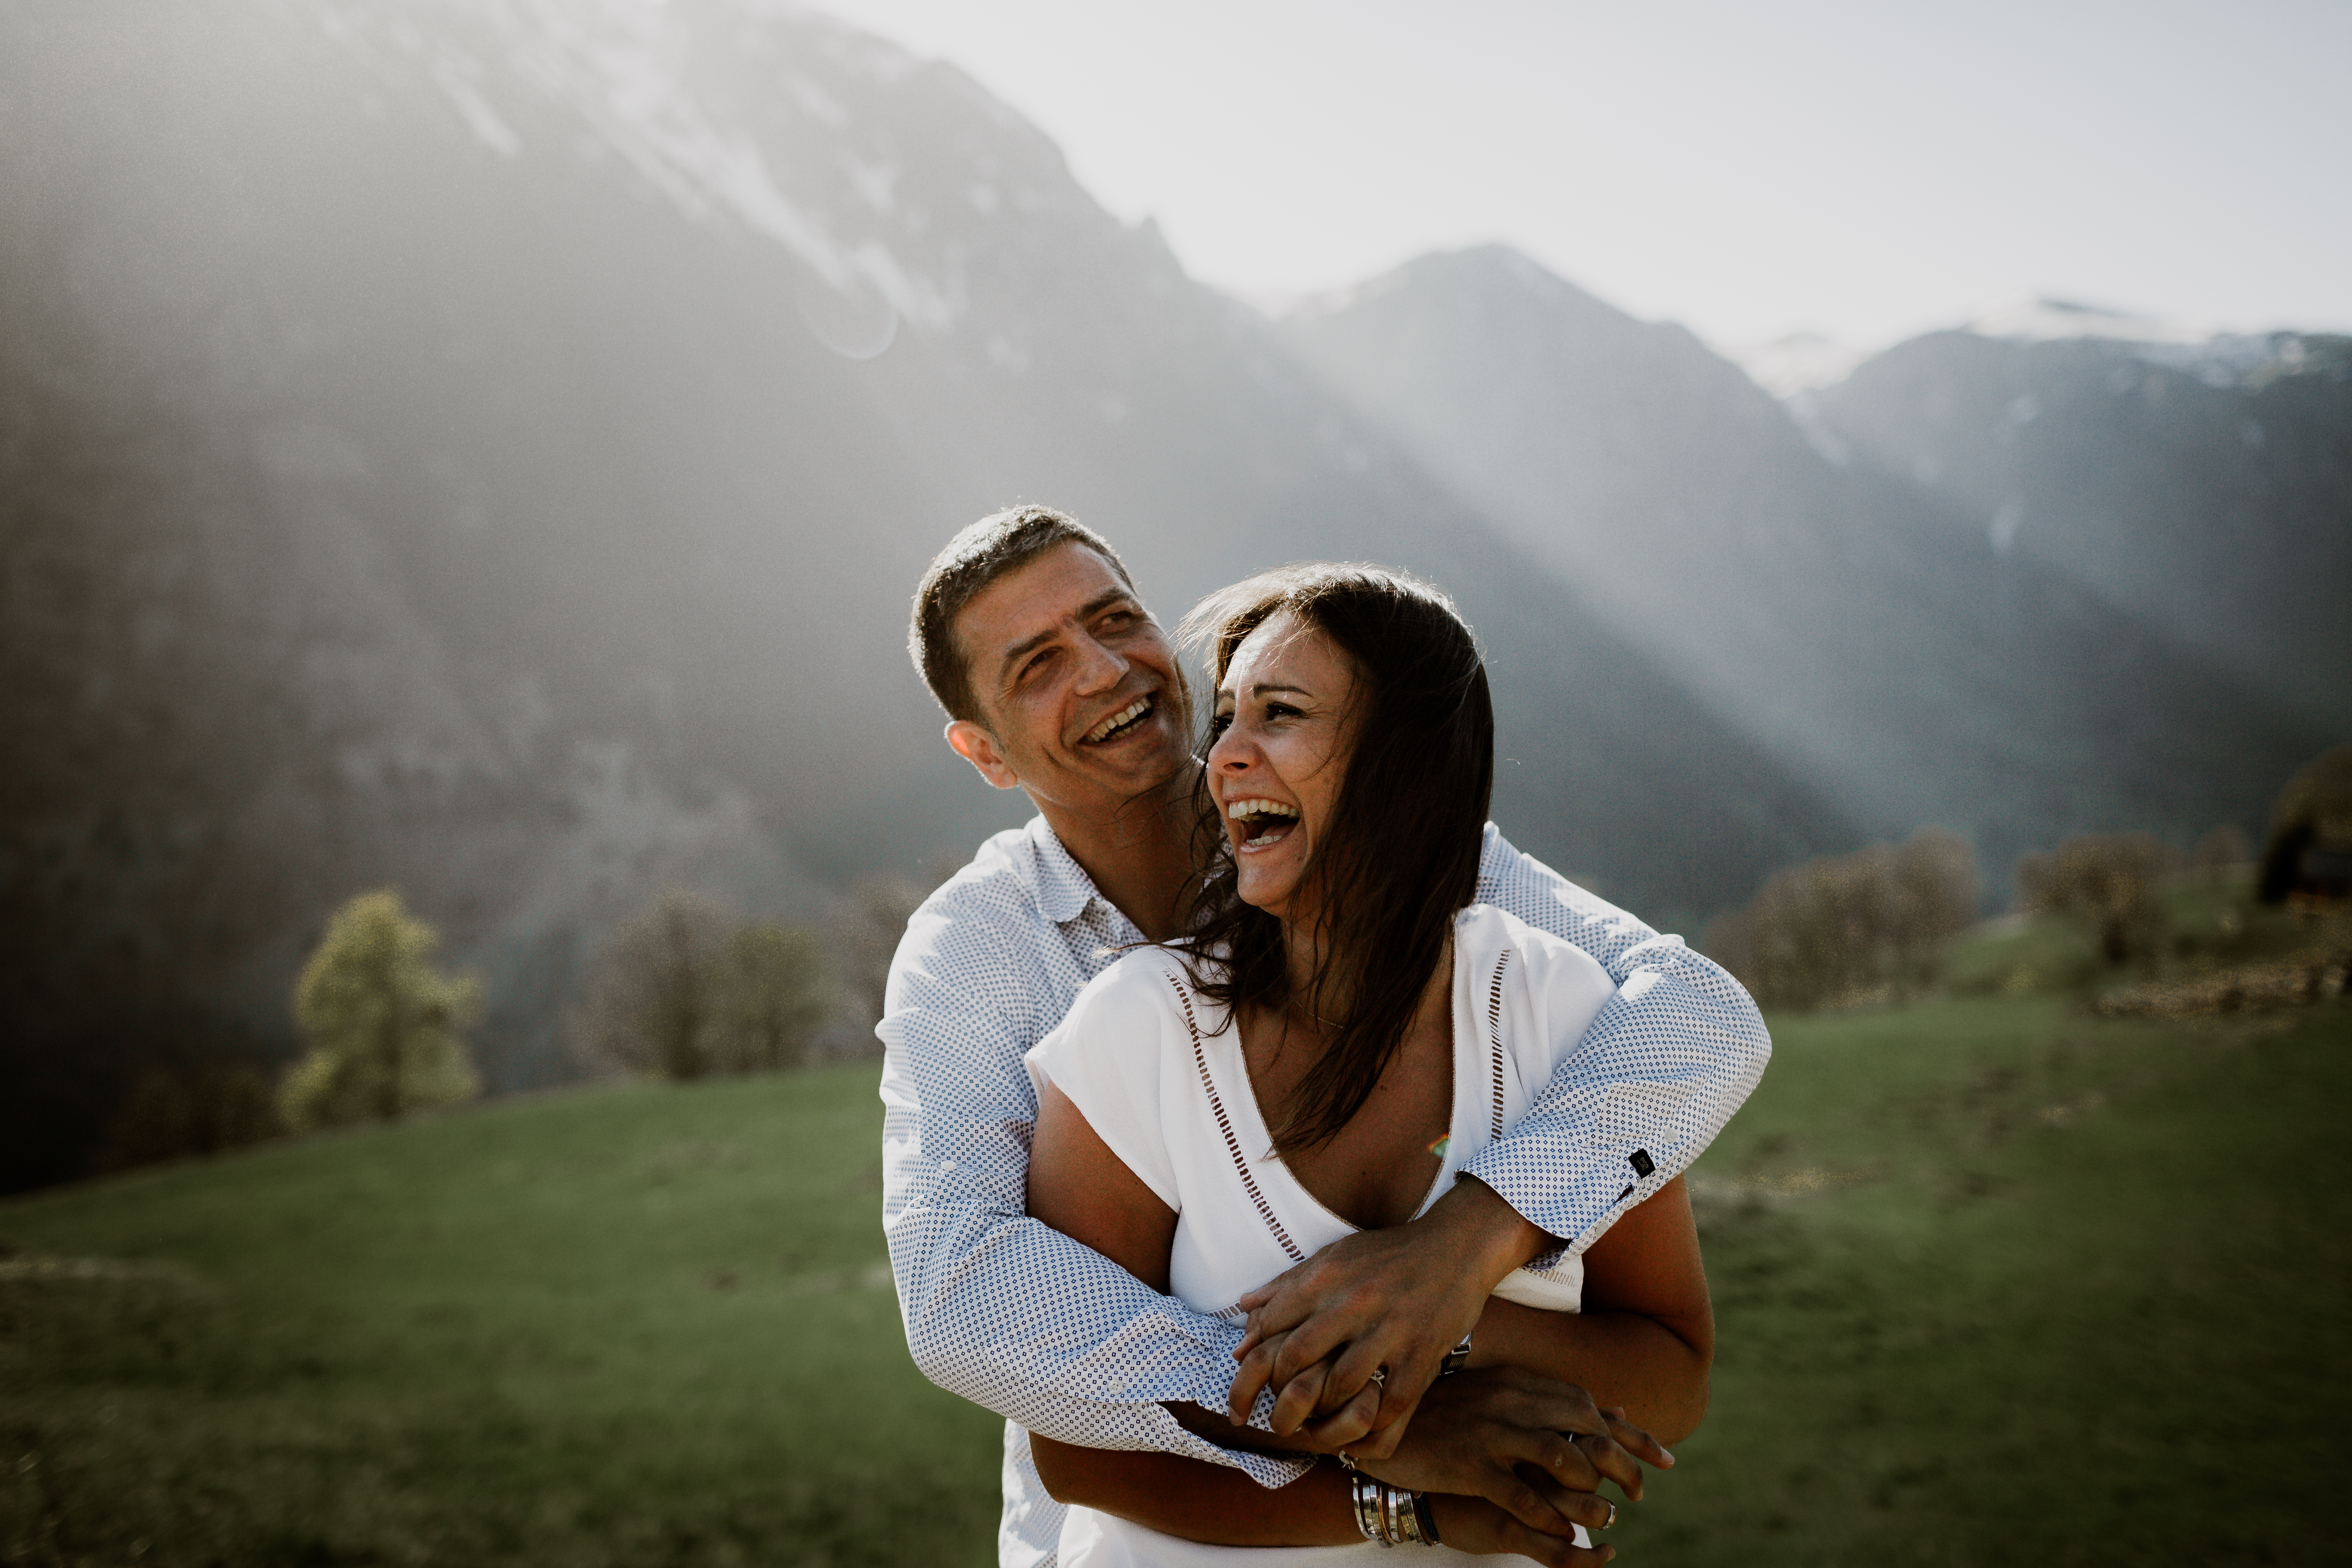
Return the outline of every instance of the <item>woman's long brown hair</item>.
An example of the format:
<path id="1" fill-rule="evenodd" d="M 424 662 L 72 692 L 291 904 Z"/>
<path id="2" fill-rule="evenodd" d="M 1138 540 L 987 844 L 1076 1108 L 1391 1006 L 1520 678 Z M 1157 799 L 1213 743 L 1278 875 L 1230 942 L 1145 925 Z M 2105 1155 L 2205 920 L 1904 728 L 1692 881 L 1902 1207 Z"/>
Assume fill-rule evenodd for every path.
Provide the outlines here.
<path id="1" fill-rule="evenodd" d="M 1291 1111 L 1274 1133 L 1276 1152 L 1286 1155 L 1329 1141 L 1360 1110 L 1406 1034 L 1429 980 L 1444 956 L 1454 915 L 1474 900 L 1494 776 L 1492 706 L 1486 678 L 1471 632 L 1442 592 L 1402 574 L 1370 565 L 1312 563 L 1281 567 L 1215 593 L 1186 616 L 1179 638 L 1201 651 L 1220 685 L 1237 647 L 1264 622 L 1286 608 L 1330 640 L 1352 664 L 1356 685 L 1348 727 L 1354 742 L 1330 823 L 1322 826 L 1304 874 L 1313 881 L 1322 940 L 1320 958 L 1302 994 L 1294 994 L 1279 920 L 1240 900 L 1223 821 L 1204 769 L 1200 784 L 1196 845 L 1201 868 L 1183 945 L 1197 989 L 1224 1008 L 1302 1006 L 1333 1030 L 1324 1055 L 1301 1080 Z"/>

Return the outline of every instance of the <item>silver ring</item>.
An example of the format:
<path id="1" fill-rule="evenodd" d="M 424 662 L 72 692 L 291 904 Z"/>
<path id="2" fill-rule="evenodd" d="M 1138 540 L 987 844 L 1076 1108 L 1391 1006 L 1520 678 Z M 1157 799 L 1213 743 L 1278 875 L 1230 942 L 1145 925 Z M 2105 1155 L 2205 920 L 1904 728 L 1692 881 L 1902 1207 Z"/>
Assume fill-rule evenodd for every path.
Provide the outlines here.
<path id="1" fill-rule="evenodd" d="M 1384 1386 L 1387 1369 L 1382 1365 L 1375 1368 L 1370 1375 L 1369 1382 L 1373 1384 Z"/>
<path id="2" fill-rule="evenodd" d="M 1609 1509 L 1608 1516 L 1601 1529 L 1605 1530 L 1613 1527 L 1617 1518 L 1617 1510 L 1616 1506 L 1612 1501 L 1606 1504 Z"/>

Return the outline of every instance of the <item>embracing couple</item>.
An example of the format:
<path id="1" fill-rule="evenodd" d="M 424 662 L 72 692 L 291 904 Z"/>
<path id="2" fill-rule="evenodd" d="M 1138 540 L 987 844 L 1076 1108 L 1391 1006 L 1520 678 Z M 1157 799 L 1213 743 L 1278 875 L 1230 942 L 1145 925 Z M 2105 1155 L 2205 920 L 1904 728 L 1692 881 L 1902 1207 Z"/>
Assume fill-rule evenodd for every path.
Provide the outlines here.
<path id="1" fill-rule="evenodd" d="M 1631 1498 L 1704 1414 L 1714 1329 L 1683 1173 L 1755 1086 L 1770 1047 L 1751 1000 L 1721 969 L 1514 850 L 1486 818 L 1495 763 L 1488 684 L 1470 631 L 1435 587 L 1363 565 L 1286 566 L 1212 595 L 1185 621 L 1215 689 L 1191 694 L 1174 649 L 1108 543 L 1062 513 L 1030 506 L 982 519 L 948 543 L 917 590 L 911 649 L 959 752 L 997 788 L 1024 790 L 1040 815 L 992 840 L 914 914 L 891 967 L 883 1021 L 887 1232 L 910 1350 L 933 1382 L 1007 1416 L 1000 1561 L 1007 1568 L 1341 1561 L 1391 1546 L 1582 1564 L 1607 1559 L 1587 1533 L 1614 1521 L 1603 1478 Z"/>

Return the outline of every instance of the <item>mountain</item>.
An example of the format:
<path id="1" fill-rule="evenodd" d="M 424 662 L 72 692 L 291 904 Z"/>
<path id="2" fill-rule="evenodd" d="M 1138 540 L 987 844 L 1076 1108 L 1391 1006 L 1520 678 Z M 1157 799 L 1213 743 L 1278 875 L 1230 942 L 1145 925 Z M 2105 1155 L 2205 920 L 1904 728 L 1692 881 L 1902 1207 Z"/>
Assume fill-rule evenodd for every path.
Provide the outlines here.
<path id="1" fill-rule="evenodd" d="M 1923 336 L 1874 358 L 1812 400 L 1811 416 L 1864 462 L 1915 480 L 1969 534 L 2171 636 L 2285 711 L 2340 736 L 2352 728 L 2352 622 L 2343 586 L 2352 581 L 2352 338 L 2289 332 L 2208 336 L 2079 307 L 2042 302 L 1959 331 Z"/>
<path id="2" fill-rule="evenodd" d="M 960 74 L 796 7 L 749 0 L 429 0 L 394 8 L 324 0 L 161 0 L 136 7 L 28 0 L 0 12 L 0 662 L 9 697 L 0 792 L 0 1185 L 68 1174 L 136 1064 L 226 1052 L 282 1057 L 290 977 L 329 910 L 359 889 L 395 884 L 488 984 L 482 1065 L 499 1089 L 562 1080 L 562 1013 L 601 936 L 667 884 L 704 885 L 754 910 L 812 919 L 858 873 L 934 863 L 1025 814 L 953 760 L 903 651 L 907 595 L 928 556 L 961 523 L 1019 499 L 1061 504 L 1112 536 L 1164 615 L 1253 568 L 1309 555 L 1370 557 L 1423 571 L 1456 593 L 1489 647 L 1503 726 L 1497 814 L 1520 843 L 1654 918 L 1682 924 L 1738 898 L 1778 864 L 1854 839 L 1851 819 L 1683 686 L 1668 662 L 1297 363 L 1262 319 L 1188 280 L 1152 227 L 1122 226 L 1076 186 L 1054 145 Z"/>
<path id="3" fill-rule="evenodd" d="M 1970 836 L 1997 883 L 2020 851 L 2075 832 L 2148 828 L 2183 838 L 2225 820 L 2258 825 L 2272 793 L 2347 719 L 2347 686 L 2292 702 L 2247 659 L 2223 659 L 2188 601 L 2209 589 L 2174 577 L 2175 602 L 2113 593 L 2090 563 L 2153 547 L 2139 537 L 2169 526 L 2233 538 L 2231 515 L 2201 505 L 2242 463 L 2155 518 L 2116 509 L 2063 568 L 2037 550 L 1995 548 L 1985 531 L 2000 483 L 1979 453 L 1946 439 L 1937 484 L 1906 458 L 1916 431 L 1986 427 L 1952 417 L 1924 371 L 1901 402 L 1881 393 L 1905 365 L 1999 356 L 1998 347 L 1912 343 L 1862 366 L 1834 392 L 1784 405 L 1678 326 L 1639 322 L 1507 249 L 1490 247 L 1428 258 L 1287 317 L 1279 331 L 1302 364 L 1581 592 L 1591 610 L 1790 772 L 1876 836 L 1937 822 Z M 2325 546 L 2305 527 L 2293 548 L 2267 540 L 2243 552 L 2240 578 L 2314 603 L 2336 581 L 2295 582 L 2312 564 L 2334 562 L 2346 540 L 2341 527 Z M 2283 447 L 2339 452 L 2352 425 L 2314 382 L 2307 412 L 2278 417 Z M 2297 520 L 2345 515 L 2344 469 L 2315 459 L 2294 498 Z M 2106 452 L 2053 453 L 2042 474 L 2056 508 L 2063 483 L 2105 483 Z M 2166 472 L 2204 474 L 2205 447 L 2168 448 Z"/>

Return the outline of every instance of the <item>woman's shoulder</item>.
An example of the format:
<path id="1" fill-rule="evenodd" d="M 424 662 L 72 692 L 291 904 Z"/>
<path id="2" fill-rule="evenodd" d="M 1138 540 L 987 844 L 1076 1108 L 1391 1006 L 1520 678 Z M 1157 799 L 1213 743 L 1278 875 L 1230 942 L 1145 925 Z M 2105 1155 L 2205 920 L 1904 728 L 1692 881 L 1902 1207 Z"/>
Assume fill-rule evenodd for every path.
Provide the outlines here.
<path id="1" fill-rule="evenodd" d="M 1497 953 L 1507 948 L 1536 958 L 1566 959 L 1573 955 L 1596 963 L 1585 950 L 1565 938 L 1524 921 L 1497 905 L 1473 902 L 1456 917 L 1456 941 L 1465 951 Z"/>
<path id="2" fill-rule="evenodd" d="M 1502 962 L 1507 952 L 1520 961 L 1517 966 L 1531 986 L 1539 991 L 1564 990 L 1576 995 L 1613 994 L 1615 984 L 1599 960 L 1581 947 L 1491 904 L 1472 904 L 1456 919 L 1457 962 L 1479 970 L 1493 970 L 1498 979 L 1505 979 L 1513 965 Z"/>

